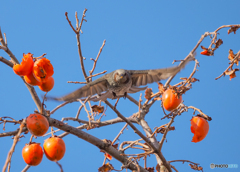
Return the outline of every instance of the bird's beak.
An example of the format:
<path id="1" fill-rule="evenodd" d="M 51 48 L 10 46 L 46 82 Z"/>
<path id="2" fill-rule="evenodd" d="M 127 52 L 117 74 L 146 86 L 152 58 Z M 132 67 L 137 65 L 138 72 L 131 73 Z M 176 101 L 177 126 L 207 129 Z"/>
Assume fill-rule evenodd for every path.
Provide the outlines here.
<path id="1" fill-rule="evenodd" d="M 124 76 L 120 76 L 121 80 L 123 77 Z"/>

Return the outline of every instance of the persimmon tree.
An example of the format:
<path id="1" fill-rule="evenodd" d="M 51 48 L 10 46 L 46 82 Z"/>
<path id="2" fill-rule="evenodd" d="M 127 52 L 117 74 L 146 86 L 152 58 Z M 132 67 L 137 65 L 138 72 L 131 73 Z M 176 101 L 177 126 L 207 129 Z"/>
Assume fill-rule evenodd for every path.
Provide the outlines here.
<path id="1" fill-rule="evenodd" d="M 24 55 L 21 63 L 13 54 L 7 44 L 7 36 L 0 31 L 0 49 L 6 52 L 10 60 L 4 57 L 0 57 L 0 61 L 12 68 L 14 72 L 22 78 L 23 82 L 27 87 L 38 110 L 32 114 L 28 114 L 26 119 L 14 119 L 9 116 L 0 117 L 0 123 L 5 130 L 5 123 L 12 123 L 20 126 L 16 131 L 8 131 L 0 133 L 0 137 L 7 137 L 14 136 L 12 147 L 9 151 L 2 172 L 10 171 L 11 163 L 11 159 L 17 143 L 20 139 L 25 141 L 27 145 L 22 149 L 24 161 L 28 164 L 22 171 L 27 171 L 32 165 L 35 166 L 41 163 L 42 156 L 47 156 L 48 159 L 57 163 L 62 172 L 64 168 L 58 161 L 64 156 L 65 150 L 64 137 L 70 134 L 75 136 L 97 147 L 104 153 L 105 157 L 103 164 L 97 171 L 103 172 L 128 169 L 134 171 L 149 172 L 158 171 L 156 172 L 178 171 L 174 166 L 174 162 L 187 162 L 192 170 L 203 171 L 201 165 L 190 160 L 167 160 L 162 153 L 162 149 L 167 137 L 168 132 L 175 130 L 174 123 L 175 118 L 180 118 L 186 111 L 193 110 L 193 116 L 191 120 L 191 131 L 194 135 L 192 141 L 197 143 L 205 138 L 211 126 L 211 117 L 207 115 L 200 109 L 196 107 L 186 105 L 183 100 L 182 95 L 187 93 L 190 89 L 194 89 L 193 84 L 199 80 L 193 77 L 199 67 L 199 63 L 196 57 L 196 51 L 200 46 L 203 50 L 201 54 L 207 56 L 212 56 L 217 49 L 223 44 L 223 40 L 218 38 L 218 33 L 226 28 L 228 29 L 228 34 L 235 34 L 240 25 L 225 25 L 218 28 L 212 32 L 205 32 L 195 46 L 183 60 L 176 60 L 173 62 L 182 62 L 191 58 L 195 63 L 192 71 L 189 76 L 180 78 L 179 83 L 170 86 L 172 80 L 175 76 L 170 77 L 164 84 L 159 82 L 157 92 L 153 92 L 151 88 L 146 89 L 144 95 L 140 94 L 138 101 L 129 95 L 125 97 L 130 101 L 137 106 L 138 111 L 131 116 L 127 116 L 119 111 L 117 104 L 119 97 L 115 105 L 111 104 L 108 100 L 102 101 L 94 105 L 89 101 L 90 97 L 75 100 L 81 103 L 76 116 L 65 117 L 61 120 L 54 116 L 55 112 L 64 106 L 68 106 L 69 101 L 61 103 L 55 108 L 51 110 L 47 108 L 48 101 L 47 94 L 54 87 L 53 71 L 54 67 L 44 54 L 39 57 L 33 57 L 32 52 Z M 95 59 L 91 59 L 94 63 L 88 75 L 85 69 L 80 39 L 82 25 L 86 22 L 86 15 L 87 9 L 84 9 L 82 17 L 80 21 L 76 12 L 76 27 L 74 27 L 68 16 L 67 11 L 65 14 L 68 24 L 76 35 L 78 50 L 82 72 L 86 82 L 69 82 L 74 83 L 85 84 L 89 83 L 97 76 L 106 73 L 106 71 L 94 74 L 97 63 L 106 42 L 105 39 Z M 96 130 L 101 127 L 112 125 L 122 122 L 126 123 L 113 140 L 106 139 L 102 140 L 93 135 L 89 134 L 88 130 Z M 164 115 L 163 119 L 169 119 L 168 123 L 151 128 L 145 119 L 148 114 L 151 107 L 160 100 L 161 104 L 161 108 Z M 229 75 L 230 80 L 236 77 L 236 73 L 239 69 L 233 67 L 239 64 L 240 56 L 240 50 L 235 54 L 230 48 L 228 59 L 230 60 L 225 69 L 216 79 L 220 79 L 222 76 Z M 139 139 L 133 141 L 119 139 L 127 127 L 132 129 Z M 106 106 L 114 111 L 118 117 L 110 120 L 104 120 L 104 116 L 108 114 L 108 110 L 103 106 Z M 32 138 L 41 136 L 47 137 L 42 150 L 37 142 L 32 142 Z M 156 167 L 151 167 L 147 166 L 147 160 L 150 155 L 156 157 Z M 107 158 L 110 161 L 114 159 L 122 163 L 121 167 L 114 166 L 110 163 L 106 163 Z M 211 38 L 211 43 L 207 48 L 200 43 L 207 37 Z M 80 126 L 74 127 L 65 123 L 70 120 L 80 122 Z M 81 119 L 78 115 L 85 110 L 88 116 L 88 121 Z M 37 86 L 46 93 L 42 99 L 35 90 Z M 52 137 L 48 138 L 48 134 L 44 135 L 50 125 Z M 30 142 L 26 140 L 23 136 L 32 134 Z M 130 154 L 125 152 L 137 149 L 138 153 Z M 162 134 L 161 140 L 157 139 L 156 134 Z M 139 159 L 143 159 L 145 163 L 141 164 L 138 163 Z M 64 131 L 64 134 L 58 134 L 58 131 Z M 141 132 L 137 127 L 141 127 L 144 132 Z"/>

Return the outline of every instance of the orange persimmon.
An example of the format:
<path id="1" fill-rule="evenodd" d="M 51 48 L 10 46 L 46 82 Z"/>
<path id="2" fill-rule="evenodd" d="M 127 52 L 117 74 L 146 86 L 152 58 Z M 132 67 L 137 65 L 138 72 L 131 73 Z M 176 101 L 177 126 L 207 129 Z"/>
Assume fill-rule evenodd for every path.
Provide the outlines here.
<path id="1" fill-rule="evenodd" d="M 192 139 L 192 142 L 199 142 L 205 138 L 209 130 L 209 126 L 208 122 L 204 118 L 197 116 L 193 117 L 190 121 L 191 121 L 191 131 L 194 135 Z"/>
<path id="2" fill-rule="evenodd" d="M 177 108 L 182 101 L 182 96 L 180 95 L 179 97 L 175 92 L 175 91 L 171 89 L 168 89 L 163 93 L 162 98 L 163 106 L 167 111 L 171 111 Z"/>
<path id="3" fill-rule="evenodd" d="M 49 77 L 53 75 L 54 71 L 53 72 L 53 67 L 49 60 L 45 58 L 40 58 L 42 59 L 38 59 L 34 64 L 33 68 L 33 72 L 35 76 L 38 79 L 44 82 L 45 82 L 45 80 Z"/>
<path id="4" fill-rule="evenodd" d="M 26 164 L 27 163 L 28 165 L 35 166 L 36 166 L 41 163 L 43 156 L 43 151 L 40 145 L 40 143 L 29 143 L 31 144 L 26 144 L 24 148 L 22 150 L 22 156 Z"/>
<path id="5" fill-rule="evenodd" d="M 26 124 L 27 127 L 31 134 L 35 135 L 36 136 L 42 136 L 48 131 L 49 125 L 48 120 L 43 115 L 39 114 L 35 113 L 37 114 L 31 114 L 27 117 Z"/>
<path id="6" fill-rule="evenodd" d="M 52 76 L 48 77 L 45 79 L 45 82 L 42 82 L 42 83 L 39 87 L 42 91 L 47 92 L 48 92 L 53 88 L 54 84 L 54 80 Z"/>
<path id="7" fill-rule="evenodd" d="M 41 81 L 36 78 L 32 72 L 29 74 L 24 76 L 24 80 L 29 84 L 33 86 L 37 86 L 36 85 L 40 86 L 42 84 Z"/>
<path id="8" fill-rule="evenodd" d="M 13 69 L 14 73 L 20 76 L 22 76 L 30 74 L 32 71 L 34 63 L 32 54 L 30 53 L 26 54 L 23 54 L 23 56 L 21 64 L 15 64 L 13 67 Z"/>
<path id="9" fill-rule="evenodd" d="M 66 148 L 63 139 L 60 138 L 56 136 L 52 137 L 51 137 L 45 140 L 43 146 L 44 152 L 47 158 L 52 161 L 58 161 L 62 159 L 65 153 Z"/>

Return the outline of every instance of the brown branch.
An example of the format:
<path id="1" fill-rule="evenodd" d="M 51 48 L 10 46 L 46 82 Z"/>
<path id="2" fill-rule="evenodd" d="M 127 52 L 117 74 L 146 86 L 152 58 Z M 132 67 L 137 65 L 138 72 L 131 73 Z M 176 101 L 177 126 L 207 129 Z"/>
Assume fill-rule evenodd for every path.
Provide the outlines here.
<path id="1" fill-rule="evenodd" d="M 0 133 L 0 137 L 13 136 L 17 135 L 19 131 L 19 127 L 17 130 L 3 133 Z M 25 126 L 22 130 L 22 133 L 29 131 L 28 130 Z"/>
<path id="2" fill-rule="evenodd" d="M 129 125 L 127 124 L 126 123 L 122 129 L 121 129 L 119 133 L 114 139 L 111 144 L 112 145 L 117 141 L 121 134 L 123 134 L 123 130 Z M 103 166 L 105 164 L 107 157 L 106 155 L 103 162 Z"/>
<path id="3" fill-rule="evenodd" d="M 195 163 L 191 161 L 187 160 L 171 160 L 173 161 L 168 161 L 169 163 L 176 162 L 184 162 L 182 163 L 187 162 L 194 164 L 195 165 L 201 165 L 199 163 Z"/>
<path id="4" fill-rule="evenodd" d="M 98 128 L 105 126 L 106 126 L 122 122 L 125 122 L 120 118 L 119 117 L 117 118 L 101 122 L 97 121 L 92 121 L 93 126 L 94 125 L 97 125 Z M 76 127 L 78 129 L 87 129 L 89 121 L 82 120 L 74 118 L 69 117 L 67 118 L 63 118 L 62 121 L 72 120 L 81 123 L 85 124 L 83 125 Z M 127 118 L 130 122 L 137 123 L 137 120 L 134 118 L 131 117 Z M 68 135 L 70 133 L 65 132 L 67 133 L 64 133 L 58 136 L 62 138 Z"/>
<path id="5" fill-rule="evenodd" d="M 55 163 L 59 166 L 60 170 L 60 172 L 64 172 L 63 171 L 62 165 L 58 162 Z"/>
<path id="6" fill-rule="evenodd" d="M 20 172 L 26 172 L 31 166 L 30 165 L 26 165 L 26 167 Z"/>
<path id="7" fill-rule="evenodd" d="M 1 28 L 0 29 L 0 41 L 3 47 L 4 47 L 4 51 L 8 54 L 12 61 L 16 63 L 17 64 L 19 64 L 19 62 L 15 56 L 13 54 L 8 48 L 7 44 L 5 43 L 2 35 Z"/>
<path id="8" fill-rule="evenodd" d="M 5 172 L 8 165 L 11 161 L 12 155 L 15 149 L 15 147 L 20 137 L 20 135 L 25 125 L 26 121 L 25 119 L 24 119 L 21 124 L 19 130 L 17 134 L 14 138 L 12 146 L 9 152 L 3 168 L 2 172 Z"/>
<path id="9" fill-rule="evenodd" d="M 50 115 L 56 112 L 57 110 L 66 105 L 69 103 L 73 103 L 69 101 L 67 101 L 59 105 L 50 112 Z"/>
<path id="10" fill-rule="evenodd" d="M 173 114 L 173 116 L 170 121 L 165 128 L 165 131 L 160 142 L 159 143 L 159 147 L 160 151 L 161 151 L 163 144 L 166 139 L 167 134 L 171 125 L 174 121 L 174 117 L 175 118 L 177 114 Z"/>
<path id="11" fill-rule="evenodd" d="M 65 15 L 68 22 L 73 31 L 77 34 L 77 32 L 73 26 L 72 26 L 71 22 L 68 17 L 68 12 L 65 12 Z"/>
<path id="12" fill-rule="evenodd" d="M 136 165 L 131 162 L 125 157 L 121 155 L 120 155 L 119 151 L 112 146 L 97 138 L 87 133 L 80 129 L 78 129 L 69 125 L 65 124 L 62 122 L 52 118 L 47 117 L 49 121 L 50 126 L 52 126 L 62 130 L 78 137 L 88 142 L 89 143 L 94 145 L 100 149 L 103 150 L 125 165 L 125 164 L 129 164 L 128 168 L 131 170 L 137 170 L 137 169 Z M 140 167 L 140 171 L 143 172 L 147 172 L 144 168 Z"/>
<path id="13" fill-rule="evenodd" d="M 128 93 L 126 97 L 131 101 L 138 106 L 139 106 L 139 102 L 132 97 L 131 97 Z M 143 107 L 142 103 L 141 105 L 141 109 Z"/>
<path id="14" fill-rule="evenodd" d="M 172 165 L 170 165 L 172 169 L 173 169 L 177 172 L 179 171 Z"/>
<path id="15" fill-rule="evenodd" d="M 94 59 L 94 63 L 91 71 L 89 71 L 90 76 L 88 77 L 92 78 L 93 77 L 92 73 L 94 72 L 96 65 L 98 59 L 100 55 L 105 44 L 106 40 L 104 40 L 102 46 L 101 46 L 97 56 L 95 60 Z"/>
<path id="16" fill-rule="evenodd" d="M 122 129 L 121 129 L 119 133 L 112 142 L 112 145 L 117 141 L 121 134 L 123 134 L 123 130 L 129 125 L 127 124 L 126 123 Z"/>
<path id="17" fill-rule="evenodd" d="M 189 106 L 186 108 L 191 109 L 195 110 L 194 111 L 193 113 L 194 115 L 195 111 L 198 111 L 202 117 L 204 117 L 206 120 L 211 121 L 212 119 L 212 118 L 205 114 L 199 109 L 193 106 Z"/>
<path id="18" fill-rule="evenodd" d="M 82 104 L 79 108 L 77 114 L 75 118 L 78 119 L 79 117 L 80 112 L 81 110 L 89 99 L 90 99 L 91 96 L 88 96 L 83 103 L 83 105 L 81 99 L 80 101 L 81 105 Z M 86 109 L 86 108 L 85 107 L 85 109 Z M 86 110 L 86 112 L 87 112 L 87 111 Z M 89 115 L 89 114 L 88 113 L 88 115 Z"/>
<path id="19" fill-rule="evenodd" d="M 185 86 L 191 79 L 196 72 L 197 70 L 197 66 L 199 66 L 199 63 L 197 59 L 195 59 L 195 65 L 193 70 L 191 74 L 190 75 L 182 85 L 183 86 Z"/>
<path id="20" fill-rule="evenodd" d="M 218 77 L 214 79 L 216 80 L 220 78 L 223 76 L 225 76 L 225 73 L 231 68 L 232 68 L 233 65 L 236 59 L 238 59 L 238 58 L 240 55 L 240 50 L 235 56 L 233 60 L 231 61 L 229 67 Z"/>
<path id="21" fill-rule="evenodd" d="M 71 83 L 80 84 L 87 84 L 87 82 L 83 82 L 73 81 L 67 81 L 67 83 Z"/>
<path id="22" fill-rule="evenodd" d="M 83 13 L 80 25 L 79 26 L 77 29 L 78 32 L 82 30 L 81 29 L 83 21 L 86 21 L 87 22 L 86 18 L 85 20 L 86 15 L 85 15 L 87 11 L 86 7 L 83 12 Z M 78 23 L 77 12 L 75 16 L 76 17 L 77 23 L 78 25 L 79 21 Z"/>
<path id="23" fill-rule="evenodd" d="M 107 71 L 106 70 L 104 71 L 93 75 L 89 74 L 91 75 L 87 77 L 87 79 L 91 79 L 93 77 L 106 73 Z"/>
<path id="24" fill-rule="evenodd" d="M 13 63 L 1 56 L 0 57 L 0 61 L 1 61 L 7 65 L 12 68 L 13 67 Z"/>
<path id="25" fill-rule="evenodd" d="M 158 153 L 158 150 L 157 149 L 148 138 L 141 133 L 131 122 L 127 119 L 113 106 L 106 100 L 105 102 L 118 116 L 119 117 L 125 121 L 134 131 L 136 133 L 154 150 L 155 153 Z"/>
<path id="26" fill-rule="evenodd" d="M 80 32 L 82 25 L 82 24 L 84 20 L 85 14 L 87 10 L 86 8 L 83 13 L 81 22 L 79 27 L 77 26 L 75 30 L 74 28 L 71 23 L 71 22 L 68 17 L 68 13 L 66 11 L 65 14 L 66 18 L 70 26 L 76 34 L 77 41 L 78 51 L 80 59 L 81 68 L 85 79 L 87 83 L 88 82 L 90 81 L 87 79 L 87 75 L 85 69 L 83 61 L 84 57 L 83 59 L 82 53 L 80 39 Z M 77 21 L 78 21 L 78 20 L 77 16 L 75 16 Z"/>

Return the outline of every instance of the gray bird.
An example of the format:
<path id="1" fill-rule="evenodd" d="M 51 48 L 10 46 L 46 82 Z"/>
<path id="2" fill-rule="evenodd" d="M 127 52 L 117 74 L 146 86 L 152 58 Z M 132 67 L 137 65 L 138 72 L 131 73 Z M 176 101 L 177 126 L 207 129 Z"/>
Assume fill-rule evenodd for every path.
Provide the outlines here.
<path id="1" fill-rule="evenodd" d="M 59 98 L 54 98 L 55 100 L 62 101 L 72 101 L 81 98 L 92 96 L 89 100 L 95 101 L 104 100 L 108 98 L 112 99 L 122 97 L 126 97 L 127 93 L 135 93 L 145 89 L 148 87 L 139 87 L 150 83 L 157 82 L 161 80 L 165 79 L 178 73 L 192 58 L 188 58 L 190 59 L 185 61 L 178 66 L 160 69 L 140 70 L 129 70 L 119 69 L 105 75 L 91 82 L 71 93 Z"/>

